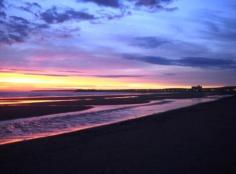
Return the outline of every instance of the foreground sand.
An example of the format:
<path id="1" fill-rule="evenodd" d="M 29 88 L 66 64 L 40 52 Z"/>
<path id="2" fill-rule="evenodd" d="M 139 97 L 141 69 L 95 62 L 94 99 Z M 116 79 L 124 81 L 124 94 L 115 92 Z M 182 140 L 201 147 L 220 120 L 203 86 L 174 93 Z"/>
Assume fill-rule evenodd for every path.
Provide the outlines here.
<path id="1" fill-rule="evenodd" d="M 1 173 L 7 174 L 12 173 L 16 174 L 20 173 L 24 174 L 33 173 L 77 173 L 82 174 L 86 173 L 91 174 L 116 174 L 139 173 L 146 174 L 183 173 L 190 174 L 195 173 L 232 174 L 236 174 L 236 97 L 231 97 L 214 102 L 201 104 L 195 106 L 168 112 L 140 119 L 94 129 L 53 137 L 2 146 L 0 148 L 0 167 Z"/>

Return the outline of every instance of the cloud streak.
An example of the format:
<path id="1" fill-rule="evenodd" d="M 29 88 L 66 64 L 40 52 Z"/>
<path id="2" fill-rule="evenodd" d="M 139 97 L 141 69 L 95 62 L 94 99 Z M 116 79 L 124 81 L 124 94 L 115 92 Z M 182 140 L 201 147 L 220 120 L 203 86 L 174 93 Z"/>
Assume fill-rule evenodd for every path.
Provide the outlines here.
<path id="1" fill-rule="evenodd" d="M 220 59 L 201 57 L 186 57 L 179 59 L 170 59 L 162 57 L 146 56 L 141 56 L 143 57 L 137 56 L 127 56 L 127 55 L 123 58 L 131 60 L 140 61 L 148 63 L 157 65 L 172 66 L 182 66 L 186 67 L 205 68 L 218 68 L 223 69 L 225 68 L 236 69 L 236 61 L 235 61 L 232 59 Z"/>
<path id="2" fill-rule="evenodd" d="M 128 2 L 130 2 L 134 3 L 135 6 L 142 6 L 152 8 L 164 8 L 164 6 L 169 4 L 170 3 L 174 1 L 172 0 L 128 0 Z M 110 7 L 115 8 L 123 8 L 125 5 L 125 1 L 119 0 L 77 0 L 77 2 L 91 2 L 96 4 L 100 6 Z"/>
<path id="3" fill-rule="evenodd" d="M 107 78 L 113 79 L 126 78 L 135 78 L 146 77 L 143 75 L 133 75 L 115 74 L 92 74 L 84 73 L 80 71 L 53 71 L 53 72 L 45 70 L 46 71 L 43 71 L 39 69 L 23 69 L 17 68 L 19 69 L 11 68 L 0 68 L 0 73 L 18 73 L 28 75 L 40 75 L 47 76 L 64 77 L 68 77 L 72 76 L 79 77 L 90 77 Z"/>
<path id="4" fill-rule="evenodd" d="M 64 12 L 59 13 L 56 7 L 52 7 L 54 8 L 49 9 L 46 11 L 42 13 L 41 12 L 41 17 L 45 22 L 50 24 L 61 23 L 65 22 L 69 20 L 91 20 L 96 19 L 95 16 L 81 11 L 76 11 L 72 9 L 65 10 Z"/>
<path id="5" fill-rule="evenodd" d="M 161 38 L 150 36 L 146 37 L 136 37 L 131 40 L 130 45 L 144 48 L 149 49 L 157 48 L 163 45 L 172 42 L 169 39 Z"/>
<path id="6" fill-rule="evenodd" d="M 110 7 L 115 8 L 119 8 L 121 4 L 120 4 L 119 0 L 76 0 L 79 2 L 92 2 L 100 6 Z"/>

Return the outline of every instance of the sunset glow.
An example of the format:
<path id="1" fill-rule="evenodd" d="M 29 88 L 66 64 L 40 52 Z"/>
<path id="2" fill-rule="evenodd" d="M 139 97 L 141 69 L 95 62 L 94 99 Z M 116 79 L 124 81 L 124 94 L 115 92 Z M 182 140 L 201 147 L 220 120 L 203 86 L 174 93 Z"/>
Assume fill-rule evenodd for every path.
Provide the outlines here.
<path id="1" fill-rule="evenodd" d="M 205 1 L 193 0 L 190 5 L 188 0 L 182 0 L 174 1 L 170 0 L 150 1 L 132 0 L 128 1 L 122 0 L 103 1 L 97 0 L 71 0 L 60 2 L 53 0 L 38 1 L 26 0 L 5 0 L 0 2 L 0 90 L 26 90 L 49 89 L 126 89 L 184 87 L 200 84 L 204 86 L 232 86 L 236 84 L 236 56 L 235 52 L 236 20 L 235 0 L 219 1 L 211 0 Z"/>
<path id="2" fill-rule="evenodd" d="M 103 78 L 80 77 L 70 76 L 60 77 L 62 76 L 51 76 L 35 75 L 31 75 L 16 73 L 1 73 L 0 76 L 0 84 L 3 84 L 0 89 L 3 90 L 20 90 L 53 89 L 147 89 L 164 88 L 168 86 L 166 84 L 162 85 L 149 83 L 132 82 L 128 82 L 115 80 L 111 79 Z M 182 87 L 184 86 L 172 85 L 174 86 L 169 85 L 172 87 Z"/>

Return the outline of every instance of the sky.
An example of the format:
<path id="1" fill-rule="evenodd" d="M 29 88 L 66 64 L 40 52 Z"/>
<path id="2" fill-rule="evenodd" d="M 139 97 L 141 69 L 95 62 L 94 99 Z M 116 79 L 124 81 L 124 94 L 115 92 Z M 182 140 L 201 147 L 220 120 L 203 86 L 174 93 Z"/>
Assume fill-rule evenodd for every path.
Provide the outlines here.
<path id="1" fill-rule="evenodd" d="M 190 0 L 68 0 L 64 1 L 48 0 L 0 0 L 0 90 L 23 90 L 46 89 L 114 89 L 187 87 L 200 84 L 207 87 L 218 86 L 236 85 L 236 0 L 210 0 L 204 1 Z"/>

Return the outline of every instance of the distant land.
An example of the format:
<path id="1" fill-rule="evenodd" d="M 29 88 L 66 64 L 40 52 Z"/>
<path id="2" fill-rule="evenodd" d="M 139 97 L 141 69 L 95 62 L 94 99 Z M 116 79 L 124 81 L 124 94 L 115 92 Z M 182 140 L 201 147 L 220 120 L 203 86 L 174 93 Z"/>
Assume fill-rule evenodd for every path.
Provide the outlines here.
<path id="1" fill-rule="evenodd" d="M 154 89 L 74 89 L 56 90 L 32 90 L 35 92 L 50 91 L 67 92 L 71 91 L 72 92 L 181 92 L 194 91 L 211 92 L 236 92 L 236 86 L 232 86 L 214 87 L 203 87 L 199 85 L 195 86 L 194 86 L 187 88 L 172 88 Z"/>

